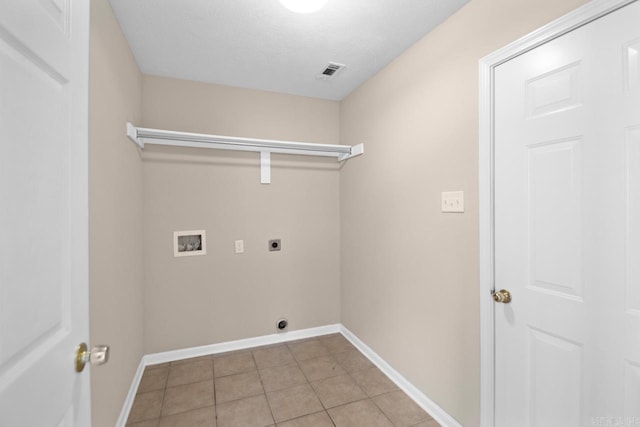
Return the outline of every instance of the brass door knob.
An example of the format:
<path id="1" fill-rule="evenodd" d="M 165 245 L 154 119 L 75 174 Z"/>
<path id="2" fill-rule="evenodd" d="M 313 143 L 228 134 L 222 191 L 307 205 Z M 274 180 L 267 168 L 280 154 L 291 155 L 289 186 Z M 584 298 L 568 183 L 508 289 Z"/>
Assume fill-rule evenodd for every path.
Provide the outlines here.
<path id="1" fill-rule="evenodd" d="M 82 342 L 76 350 L 75 367 L 77 372 L 82 372 L 87 362 L 97 366 L 107 363 L 110 351 L 109 346 L 103 345 L 98 345 L 94 347 L 89 351 L 86 343 Z"/>
<path id="2" fill-rule="evenodd" d="M 493 293 L 493 298 L 495 302 L 502 303 L 510 303 L 511 301 L 511 295 L 509 291 L 503 289 L 501 290 Z"/>

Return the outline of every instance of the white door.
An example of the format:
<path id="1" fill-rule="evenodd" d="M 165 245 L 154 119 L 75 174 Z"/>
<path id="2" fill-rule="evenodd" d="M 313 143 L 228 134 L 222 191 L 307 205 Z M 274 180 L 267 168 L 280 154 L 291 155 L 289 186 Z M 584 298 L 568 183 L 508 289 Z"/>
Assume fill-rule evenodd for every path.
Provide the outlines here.
<path id="1" fill-rule="evenodd" d="M 531 426 L 548 427 L 609 426 L 640 426 L 640 2 L 635 2 L 496 67 L 495 79 L 495 290 L 507 289 L 513 301 L 495 304 L 495 425 L 499 427 Z"/>
<path id="2" fill-rule="evenodd" d="M 89 0 L 1 0 L 0 5 L 0 426 L 7 427 L 90 426 L 88 371 L 78 374 L 74 370 L 75 350 L 79 343 L 88 339 L 88 198 L 87 194 L 88 182 L 88 60 Z"/>

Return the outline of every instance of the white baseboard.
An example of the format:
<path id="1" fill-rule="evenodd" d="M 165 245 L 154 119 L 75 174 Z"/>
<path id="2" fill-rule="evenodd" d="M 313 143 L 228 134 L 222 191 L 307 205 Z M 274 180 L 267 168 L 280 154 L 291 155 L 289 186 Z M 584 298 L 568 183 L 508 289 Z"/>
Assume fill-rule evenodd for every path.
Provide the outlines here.
<path id="1" fill-rule="evenodd" d="M 144 355 L 140 362 L 137 370 L 132 381 L 131 386 L 124 403 L 119 417 L 116 423 L 116 427 L 125 427 L 126 423 L 134 401 L 141 379 L 145 368 Z"/>
<path id="2" fill-rule="evenodd" d="M 364 355 L 396 384 L 401 389 L 423 409 L 427 412 L 443 427 L 462 427 L 462 425 L 411 383 L 355 335 L 341 324 L 340 332 L 347 339 Z"/>
<path id="3" fill-rule="evenodd" d="M 232 351 L 240 350 L 248 348 L 274 344 L 340 332 L 341 324 L 334 324 L 325 326 L 268 335 L 238 340 L 203 346 L 176 350 L 146 355 L 143 358 L 146 366 L 189 358 Z"/>
<path id="4" fill-rule="evenodd" d="M 314 337 L 335 333 L 340 333 L 365 355 L 368 359 L 390 378 L 393 382 L 426 411 L 443 427 L 463 427 L 456 420 L 412 384 L 355 335 L 341 324 L 334 324 L 325 326 L 275 334 L 221 343 L 204 346 L 188 348 L 165 352 L 150 354 L 143 356 L 120 414 L 116 427 L 125 427 L 126 422 L 133 404 L 142 375 L 146 366 L 189 358 L 232 351 Z"/>

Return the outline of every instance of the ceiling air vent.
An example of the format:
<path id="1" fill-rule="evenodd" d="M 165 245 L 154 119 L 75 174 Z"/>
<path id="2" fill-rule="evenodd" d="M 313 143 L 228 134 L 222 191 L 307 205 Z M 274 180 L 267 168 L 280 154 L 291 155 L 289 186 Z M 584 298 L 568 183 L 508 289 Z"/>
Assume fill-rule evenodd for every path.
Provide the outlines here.
<path id="1" fill-rule="evenodd" d="M 346 67 L 344 64 L 335 63 L 333 62 L 329 62 L 329 64 L 323 69 L 321 73 L 318 77 L 319 78 L 323 80 L 329 80 L 331 79 L 343 69 Z"/>

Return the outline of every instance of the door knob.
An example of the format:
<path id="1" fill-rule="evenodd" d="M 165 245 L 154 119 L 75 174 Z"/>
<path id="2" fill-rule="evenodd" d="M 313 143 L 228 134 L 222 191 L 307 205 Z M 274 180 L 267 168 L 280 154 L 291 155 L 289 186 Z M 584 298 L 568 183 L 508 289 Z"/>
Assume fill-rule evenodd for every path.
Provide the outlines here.
<path id="1" fill-rule="evenodd" d="M 86 343 L 82 342 L 78 347 L 76 351 L 75 368 L 77 372 L 82 372 L 87 362 L 97 366 L 102 365 L 108 362 L 110 350 L 108 345 L 99 345 L 95 346 L 89 351 Z"/>
<path id="2" fill-rule="evenodd" d="M 494 290 L 493 297 L 494 301 L 500 303 L 504 303 L 506 304 L 511 302 L 511 295 L 509 291 L 502 289 L 502 290 L 495 292 Z"/>

